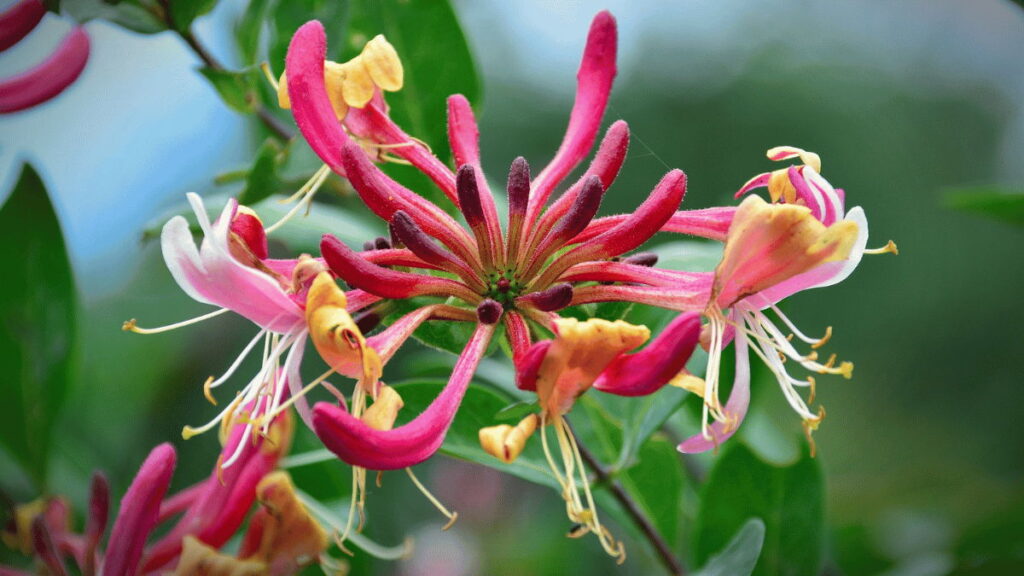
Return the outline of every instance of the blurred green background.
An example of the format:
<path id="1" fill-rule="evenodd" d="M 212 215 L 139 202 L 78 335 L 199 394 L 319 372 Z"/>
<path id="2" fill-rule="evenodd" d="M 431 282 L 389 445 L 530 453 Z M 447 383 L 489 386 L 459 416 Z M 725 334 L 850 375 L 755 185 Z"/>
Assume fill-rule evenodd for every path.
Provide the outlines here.
<path id="1" fill-rule="evenodd" d="M 732 193 L 752 175 L 774 168 L 763 156 L 769 146 L 792 145 L 815 151 L 823 158 L 823 174 L 869 214 L 873 247 L 895 239 L 901 255 L 868 257 L 852 277 L 837 287 L 800 294 L 787 302 L 786 312 L 809 334 L 835 327 L 830 349 L 857 364 L 853 381 L 820 378 L 817 395 L 829 414 L 815 437 L 825 480 L 825 574 L 1013 574 L 1024 559 L 1024 433 L 1021 429 L 1021 289 L 1024 285 L 1021 227 L 950 208 L 947 197 L 955 189 L 995 185 L 1024 190 L 1024 9 L 1002 1 L 830 2 L 538 2 L 480 3 L 454 2 L 483 83 L 480 115 L 484 166 L 493 181 L 503 181 L 509 162 L 519 154 L 541 167 L 558 146 L 571 105 L 575 70 L 590 18 L 599 8 L 610 7 L 620 24 L 619 74 L 605 121 L 626 120 L 634 133 L 628 162 L 601 209 L 605 214 L 631 210 L 669 168 L 682 167 L 689 179 L 685 208 L 730 204 Z M 208 474 L 217 446 L 212 436 L 180 441 L 180 426 L 213 416 L 199 389 L 206 376 L 224 369 L 253 331 L 243 320 L 226 318 L 166 335 L 143 337 L 120 332 L 120 322 L 133 316 L 152 326 L 203 312 L 174 285 L 153 242 L 139 242 L 143 229 L 159 222 L 189 188 L 216 194 L 212 176 L 244 165 L 262 139 L 201 84 L 167 95 L 166 105 L 142 97 L 111 110 L 114 135 L 98 124 L 107 167 L 82 188 L 64 164 L 85 143 L 43 120 L 102 106 L 80 94 L 133 85 L 126 69 L 102 64 L 124 43 L 154 46 L 150 67 L 181 75 L 193 62 L 169 33 L 142 38 L 96 21 L 95 71 L 53 105 L 0 122 L 5 170 L 13 175 L 16 158 L 31 160 L 48 184 L 63 223 L 80 291 L 77 367 L 57 428 L 51 487 L 83 504 L 89 472 L 106 469 L 120 492 L 152 444 L 173 438 L 182 458 L 174 485 L 185 486 Z M 368 534 L 385 543 L 416 537 L 415 557 L 399 564 L 355 560 L 356 574 L 470 574 L 657 573 L 652 553 L 627 535 L 631 561 L 615 569 L 591 537 L 571 542 L 557 493 L 473 464 L 438 457 L 420 472 L 438 495 L 461 513 L 454 529 L 440 534 L 441 517 L 398 475 L 370 494 Z M 797 459 L 803 439 L 799 423 L 772 382 L 755 382 L 753 415 L 741 435 L 763 458 L 782 463 Z M 228 2 L 200 21 L 200 33 L 229 63 L 236 57 L 226 36 L 246 3 Z M 346 483 L 347 467 L 322 465 L 297 474 L 313 493 Z M 141 140 L 122 117 L 137 118 L 146 139 L 173 143 L 163 156 L 121 162 Z M 679 553 L 688 558 L 696 507 L 696 480 L 684 493 Z M 33 497 L 31 485 L 2 454 L 3 488 L 19 500 Z M 388 370 L 392 381 L 420 371 L 426 349 L 415 345 Z M 194 118 L 200 110 L 206 127 L 172 128 L 173 118 Z M 692 469 L 712 467 L 715 455 L 693 460 Z M 975 562 L 992 550 L 1006 563 Z M 40 122 L 41 134 L 24 135 L 29 122 Z M 383 234 L 384 225 L 370 221 L 368 230 Z M 112 176 L 135 170 L 137 181 Z M 296 452 L 313 442 L 299 437 Z M 163 106 L 174 111 L 157 122 Z"/>

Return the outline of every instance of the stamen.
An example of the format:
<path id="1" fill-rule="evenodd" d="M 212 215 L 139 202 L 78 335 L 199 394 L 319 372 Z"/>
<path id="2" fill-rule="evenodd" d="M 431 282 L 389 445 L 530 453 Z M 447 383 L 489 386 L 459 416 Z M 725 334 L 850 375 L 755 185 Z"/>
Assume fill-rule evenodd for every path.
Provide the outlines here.
<path id="1" fill-rule="evenodd" d="M 331 368 L 308 384 L 299 392 L 293 395 L 287 400 L 275 409 L 265 414 L 261 418 L 261 422 L 267 422 L 271 421 L 282 412 L 286 410 L 296 402 L 300 398 L 304 396 L 322 382 L 335 373 L 335 369 Z"/>
<path id="2" fill-rule="evenodd" d="M 154 334 L 171 331 L 180 328 L 208 320 L 229 311 L 229 308 L 222 308 L 211 312 L 191 319 L 168 325 L 154 328 L 139 328 L 136 324 L 137 320 L 133 318 L 123 323 L 122 330 L 145 335 Z"/>
<path id="3" fill-rule="evenodd" d="M 862 252 L 865 254 L 873 254 L 871 255 L 890 253 L 896 255 L 900 254 L 898 248 L 895 242 L 890 239 L 887 244 L 881 248 L 871 249 L 866 249 Z"/>
<path id="4" fill-rule="evenodd" d="M 819 348 L 828 342 L 832 336 L 832 327 L 828 325 L 824 336 L 818 340 L 807 336 L 800 330 L 796 326 L 774 303 L 770 307 L 792 332 L 803 341 L 808 344 L 814 349 Z"/>
<path id="5" fill-rule="evenodd" d="M 278 229 L 295 216 L 303 207 L 307 205 L 311 206 L 312 198 L 327 179 L 331 172 L 328 166 L 325 165 L 320 168 L 301 189 L 300 187 L 301 197 L 294 207 L 287 212 L 284 216 L 272 225 L 264 229 L 266 234 L 272 233 Z M 300 194 L 297 192 L 293 197 Z"/>
<path id="6" fill-rule="evenodd" d="M 262 336 L 266 333 L 266 329 L 262 329 L 257 334 L 243 350 L 221 377 L 216 379 L 211 375 L 204 384 L 204 395 L 213 405 L 217 405 L 217 401 L 213 398 L 211 390 L 219 386 L 231 377 L 258 342 Z M 266 349 L 263 355 L 266 356 Z M 267 362 L 265 357 L 264 362 Z"/>
<path id="7" fill-rule="evenodd" d="M 259 66 L 264 75 L 267 80 L 275 92 L 279 91 L 279 87 L 277 79 L 273 76 L 268 62 L 264 62 Z"/>
<path id="8" fill-rule="evenodd" d="M 447 531 L 456 521 L 458 517 L 458 513 L 449 511 L 417 478 L 412 469 L 407 467 L 406 471 L 412 481 L 416 486 L 427 498 L 444 516 L 448 518 L 448 523 L 442 527 L 442 531 Z"/>

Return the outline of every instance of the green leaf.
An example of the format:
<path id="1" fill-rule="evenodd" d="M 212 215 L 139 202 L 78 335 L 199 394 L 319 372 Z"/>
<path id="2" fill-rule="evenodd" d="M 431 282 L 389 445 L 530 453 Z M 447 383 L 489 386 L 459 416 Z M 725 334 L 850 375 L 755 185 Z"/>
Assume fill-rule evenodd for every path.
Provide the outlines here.
<path id="1" fill-rule="evenodd" d="M 727 545 L 707 562 L 699 571 L 695 572 L 693 576 L 748 576 L 753 572 L 762 548 L 765 535 L 765 523 L 758 518 L 752 518 L 746 522 Z"/>
<path id="2" fill-rule="evenodd" d="M 238 197 L 240 205 L 253 205 L 279 192 L 286 190 L 286 183 L 279 177 L 279 170 L 289 155 L 289 145 L 282 146 L 275 138 L 268 138 L 257 151 L 256 158 L 251 169 L 246 176 L 245 187 Z"/>
<path id="3" fill-rule="evenodd" d="M 256 64 L 259 50 L 261 34 L 271 0 L 252 0 L 237 23 L 235 30 L 235 38 L 240 51 L 243 63 L 247 65 Z"/>
<path id="4" fill-rule="evenodd" d="M 684 479 L 680 456 L 672 442 L 662 436 L 654 436 L 638 448 L 636 461 L 630 462 L 630 468 L 614 470 L 614 476 L 666 541 L 673 545 L 678 540 Z M 579 441 L 587 446 L 598 460 L 605 463 L 613 461 L 622 450 L 623 432 L 621 423 L 594 396 L 583 396 L 569 416 Z M 634 525 L 617 503 L 606 502 L 604 506 L 623 525 L 633 529 Z M 620 400 L 631 402 L 637 399 L 629 398 Z"/>
<path id="5" fill-rule="evenodd" d="M 822 564 L 824 521 L 824 486 L 820 465 L 807 454 L 790 466 L 774 467 L 761 460 L 743 443 L 733 440 L 727 444 L 710 473 L 701 495 L 701 507 L 698 514 L 693 550 L 696 563 L 702 564 L 727 544 L 729 538 L 752 516 L 764 519 L 766 537 L 763 552 L 754 575 L 791 575 L 818 574 Z"/>
<path id="6" fill-rule="evenodd" d="M 623 425 L 623 442 L 614 468 L 625 468 L 631 466 L 638 450 L 683 404 L 690 395 L 687 391 L 671 386 L 666 386 L 656 393 L 643 397 L 628 399 Z"/>
<path id="7" fill-rule="evenodd" d="M 145 7 L 138 2 L 125 1 L 114 4 L 101 0 L 78 0 L 63 3 L 66 13 L 81 24 L 96 19 L 105 20 L 137 33 L 144 34 L 154 34 L 168 29 L 165 23 L 153 9 Z"/>
<path id="8" fill-rule="evenodd" d="M 477 385 L 470 385 L 452 425 L 440 450 L 443 454 L 497 469 L 534 483 L 557 488 L 557 484 L 550 472 L 542 451 L 540 438 L 532 438 L 521 455 L 512 464 L 507 464 L 486 453 L 479 445 L 479 429 L 501 423 L 494 417 L 513 400 L 509 396 L 494 389 Z M 402 396 L 405 405 L 399 413 L 397 426 L 407 422 L 424 411 L 448 383 L 444 380 L 413 380 L 391 384 Z"/>
<path id="9" fill-rule="evenodd" d="M 1016 226 L 1024 226 L 1024 190 L 991 187 L 974 188 L 957 190 L 946 195 L 946 205 L 951 208 L 997 219 Z"/>
<path id="10" fill-rule="evenodd" d="M 255 68 L 245 69 L 238 71 L 221 70 L 202 66 L 199 70 L 202 75 L 207 78 L 223 100 L 229 107 L 238 112 L 247 114 L 253 112 L 258 101 L 258 94 L 256 88 L 256 84 L 260 79 L 259 75 Z"/>
<path id="11" fill-rule="evenodd" d="M 30 166 L 26 165 L 6 203 L 0 211 L 0 257 L 5 264 L 3 289 L 0 293 L 0 363 L 5 373 L 0 382 L 0 441 L 16 460 L 21 463 L 40 487 L 45 484 L 53 424 L 64 400 L 72 372 L 76 324 L 76 296 L 73 276 L 59 223 L 42 180 Z"/>
<path id="12" fill-rule="evenodd" d="M 188 32 L 194 20 L 199 17 L 211 11 L 217 5 L 217 0 L 168 0 L 170 15 L 176 29 L 182 32 Z"/>

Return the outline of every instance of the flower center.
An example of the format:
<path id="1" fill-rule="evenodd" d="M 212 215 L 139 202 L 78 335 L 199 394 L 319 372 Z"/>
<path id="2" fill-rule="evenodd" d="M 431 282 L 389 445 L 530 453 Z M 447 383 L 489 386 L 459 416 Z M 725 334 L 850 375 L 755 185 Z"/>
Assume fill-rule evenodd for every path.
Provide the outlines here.
<path id="1" fill-rule="evenodd" d="M 520 281 L 516 279 L 513 271 L 497 271 L 489 274 L 487 281 L 487 288 L 483 295 L 500 303 L 506 310 L 514 308 L 514 301 L 521 293 L 524 286 Z"/>

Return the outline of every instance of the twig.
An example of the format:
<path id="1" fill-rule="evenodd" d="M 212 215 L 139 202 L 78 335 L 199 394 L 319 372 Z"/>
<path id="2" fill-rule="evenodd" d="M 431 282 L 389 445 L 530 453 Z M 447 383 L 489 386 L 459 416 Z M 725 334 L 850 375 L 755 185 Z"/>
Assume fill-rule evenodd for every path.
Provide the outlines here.
<path id="1" fill-rule="evenodd" d="M 190 28 L 184 31 L 179 30 L 175 24 L 168 0 L 159 0 L 162 14 L 159 15 L 169 28 L 178 34 L 207 67 L 219 71 L 226 71 L 225 67 L 202 45 Z M 254 109 L 255 113 L 263 123 L 275 136 L 284 141 L 290 140 L 294 135 L 291 130 L 267 109 L 262 104 L 256 103 Z"/>
<path id="2" fill-rule="evenodd" d="M 598 482 L 606 485 L 617 501 L 622 505 L 626 512 L 653 547 L 662 563 L 670 574 L 674 576 L 684 576 L 686 572 L 681 563 L 664 539 L 628 493 L 624 490 L 622 486 L 582 443 L 577 436 L 576 442 L 582 458 L 593 471 Z"/>

